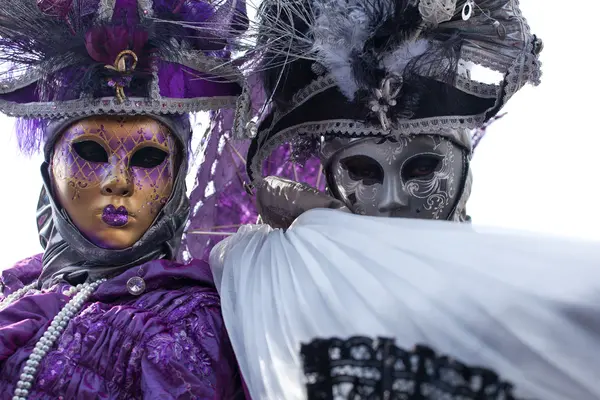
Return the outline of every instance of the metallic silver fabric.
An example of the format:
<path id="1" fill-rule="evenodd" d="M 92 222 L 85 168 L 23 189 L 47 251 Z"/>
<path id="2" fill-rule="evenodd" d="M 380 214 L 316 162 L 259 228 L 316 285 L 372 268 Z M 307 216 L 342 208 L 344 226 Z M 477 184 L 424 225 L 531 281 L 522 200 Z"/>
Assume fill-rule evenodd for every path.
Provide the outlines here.
<path id="1" fill-rule="evenodd" d="M 317 208 L 322 208 L 339 209 L 344 211 L 348 211 L 343 202 L 336 199 L 305 184 L 273 176 L 269 176 L 264 179 L 256 189 L 256 197 L 258 210 L 263 222 L 274 228 L 278 228 L 287 229 L 293 222 L 298 217 L 306 211 Z"/>

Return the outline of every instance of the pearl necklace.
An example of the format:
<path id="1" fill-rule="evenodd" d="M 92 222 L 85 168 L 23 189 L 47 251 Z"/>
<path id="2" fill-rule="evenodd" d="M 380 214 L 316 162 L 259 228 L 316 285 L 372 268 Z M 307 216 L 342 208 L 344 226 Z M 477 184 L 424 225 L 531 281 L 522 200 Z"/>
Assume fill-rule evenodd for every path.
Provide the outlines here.
<path id="1" fill-rule="evenodd" d="M 39 293 L 39 290 L 34 289 L 36 285 L 36 283 L 32 283 L 32 284 L 27 285 L 20 289 L 7 296 L 5 299 L 0 302 L 0 310 L 2 310 L 13 302 L 25 296 L 29 291 L 33 290 L 35 294 L 36 293 Z"/>
<path id="2" fill-rule="evenodd" d="M 91 283 L 87 283 L 70 288 L 64 295 L 75 295 L 61 310 L 54 318 L 48 328 L 44 333 L 41 339 L 37 342 L 33 351 L 28 358 L 16 386 L 12 400 L 26 400 L 29 395 L 29 390 L 36 375 L 40 362 L 54 344 L 69 322 L 72 317 L 78 313 L 83 305 L 89 298 L 101 283 L 105 282 L 107 279 L 101 279 Z M 4 303 L 12 296 L 12 301 L 24 296 L 34 285 L 28 285 L 7 297 L 0 305 L 5 307 Z"/>

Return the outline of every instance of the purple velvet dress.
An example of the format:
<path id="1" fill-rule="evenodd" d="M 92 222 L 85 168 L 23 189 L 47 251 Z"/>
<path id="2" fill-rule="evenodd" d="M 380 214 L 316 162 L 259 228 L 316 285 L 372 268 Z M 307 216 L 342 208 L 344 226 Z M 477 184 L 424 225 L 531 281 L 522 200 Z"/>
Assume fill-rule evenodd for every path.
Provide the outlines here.
<path id="1" fill-rule="evenodd" d="M 225 399 L 238 397 L 242 387 L 238 384 L 237 365 L 231 351 L 220 312 L 220 303 L 208 265 L 200 260 L 184 265 L 164 260 L 155 260 L 133 268 L 101 285 L 77 315 L 72 318 L 55 345 L 41 361 L 34 384 L 30 391 L 29 399 Z M 70 299 L 62 293 L 70 286 L 60 283 L 45 293 L 25 296 L 0 311 L 0 393 L 2 399 L 11 399 L 25 361 L 53 318 Z M 37 278 L 41 270 L 41 256 L 35 256 L 2 273 L 3 294 L 7 295 Z M 126 286 L 128 279 L 135 276 L 141 276 L 146 283 L 146 292 L 139 296 L 130 295 Z"/>

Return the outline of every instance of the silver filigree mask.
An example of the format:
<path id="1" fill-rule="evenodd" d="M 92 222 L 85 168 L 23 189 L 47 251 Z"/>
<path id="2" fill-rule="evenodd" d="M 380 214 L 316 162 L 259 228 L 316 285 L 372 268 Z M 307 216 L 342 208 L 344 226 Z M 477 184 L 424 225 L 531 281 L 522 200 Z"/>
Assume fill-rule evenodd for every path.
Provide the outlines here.
<path id="1" fill-rule="evenodd" d="M 329 189 L 335 197 L 342 201 L 356 214 L 375 216 L 447 220 L 452 219 L 454 211 L 461 196 L 468 167 L 468 153 L 465 148 L 440 135 L 418 135 L 382 138 L 369 138 L 353 140 L 344 144 L 336 138 L 324 143 L 323 155 Z"/>

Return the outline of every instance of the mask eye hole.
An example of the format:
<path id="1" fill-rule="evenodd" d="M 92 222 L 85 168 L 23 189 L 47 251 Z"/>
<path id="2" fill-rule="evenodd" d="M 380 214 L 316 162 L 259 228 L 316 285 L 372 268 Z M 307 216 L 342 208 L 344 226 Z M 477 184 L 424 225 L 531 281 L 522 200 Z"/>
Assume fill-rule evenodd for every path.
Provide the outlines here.
<path id="1" fill-rule="evenodd" d="M 148 169 L 156 167 L 162 164 L 168 156 L 168 153 L 163 150 L 151 146 L 147 146 L 140 149 L 135 152 L 131 158 L 130 166 L 135 167 L 139 167 Z"/>
<path id="2" fill-rule="evenodd" d="M 75 152 L 83 159 L 90 162 L 100 163 L 104 163 L 108 162 L 108 155 L 104 148 L 98 143 L 92 140 L 84 140 L 78 142 L 72 143 L 72 147 Z"/>
<path id="3" fill-rule="evenodd" d="M 418 155 L 409 160 L 402 168 L 402 178 L 406 181 L 413 179 L 423 179 L 431 177 L 441 164 L 441 160 L 439 157 L 432 155 Z"/>
<path id="4" fill-rule="evenodd" d="M 384 173 L 382 168 L 378 162 L 367 156 L 358 155 L 345 158 L 340 161 L 341 166 L 347 171 L 351 179 L 357 181 L 361 181 L 366 185 L 372 185 L 377 183 L 381 184 L 383 183 Z"/>

